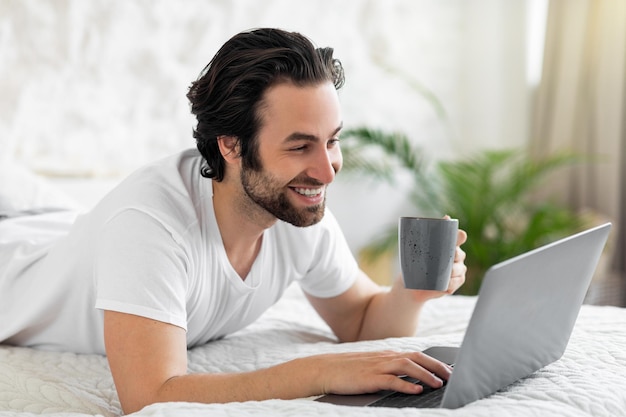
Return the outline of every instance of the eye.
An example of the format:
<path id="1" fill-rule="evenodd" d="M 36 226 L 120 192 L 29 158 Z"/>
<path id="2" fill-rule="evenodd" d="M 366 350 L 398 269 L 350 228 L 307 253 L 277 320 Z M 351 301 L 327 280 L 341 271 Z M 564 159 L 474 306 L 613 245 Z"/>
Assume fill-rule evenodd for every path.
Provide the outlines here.
<path id="1" fill-rule="evenodd" d="M 341 145 L 340 144 L 340 139 L 338 137 L 332 138 L 327 142 L 327 147 L 330 148 Z"/>
<path id="2" fill-rule="evenodd" d="M 308 149 L 308 145 L 304 144 L 296 147 L 290 148 L 290 152 L 291 151 L 299 152 L 304 151 Z"/>

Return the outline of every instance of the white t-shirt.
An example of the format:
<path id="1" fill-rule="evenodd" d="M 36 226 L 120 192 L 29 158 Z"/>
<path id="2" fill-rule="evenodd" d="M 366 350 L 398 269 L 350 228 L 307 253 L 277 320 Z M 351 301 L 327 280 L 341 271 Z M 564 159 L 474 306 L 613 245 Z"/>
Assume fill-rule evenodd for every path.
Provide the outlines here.
<path id="1" fill-rule="evenodd" d="M 306 293 L 319 297 L 333 297 L 345 291 L 353 284 L 359 269 L 334 218 L 328 210 L 321 222 L 311 227 L 299 228 L 280 221 L 264 232 L 261 249 L 247 277 L 243 281 L 229 263 L 214 215 L 212 200 L 212 181 L 199 175 L 201 158 L 196 150 L 189 150 L 143 168 L 133 174 L 110 193 L 89 213 L 75 217 L 74 213 L 64 212 L 10 219 L 0 223 L 0 341 L 12 344 L 83 353 L 104 353 L 102 310 L 111 310 L 143 316 L 184 328 L 187 332 L 187 345 L 192 347 L 234 332 L 251 323 L 280 298 L 283 291 L 296 280 Z"/>

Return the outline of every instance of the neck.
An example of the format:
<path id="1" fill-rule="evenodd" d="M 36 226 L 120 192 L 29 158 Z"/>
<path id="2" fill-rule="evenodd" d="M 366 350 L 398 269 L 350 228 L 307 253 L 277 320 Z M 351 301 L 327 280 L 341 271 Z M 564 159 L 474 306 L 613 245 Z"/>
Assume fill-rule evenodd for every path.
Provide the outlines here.
<path id="1" fill-rule="evenodd" d="M 228 259 L 241 278 L 245 280 L 260 250 L 264 231 L 275 223 L 276 219 L 264 210 L 250 202 L 242 190 L 238 191 L 228 183 L 213 181 L 213 203 L 216 219 Z"/>

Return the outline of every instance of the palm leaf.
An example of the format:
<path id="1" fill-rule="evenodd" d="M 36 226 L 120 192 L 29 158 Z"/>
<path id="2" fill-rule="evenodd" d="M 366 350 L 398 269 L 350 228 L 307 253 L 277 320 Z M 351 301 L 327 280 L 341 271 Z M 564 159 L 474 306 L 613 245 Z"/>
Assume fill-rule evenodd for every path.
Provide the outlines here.
<path id="1" fill-rule="evenodd" d="M 362 127 L 363 128 L 350 129 L 342 132 L 342 150 L 344 157 L 344 167 L 349 171 L 372 172 L 376 174 L 383 174 L 384 178 L 391 179 L 390 172 L 395 172 L 399 166 L 403 169 L 414 172 L 421 170 L 421 152 L 418 148 L 414 147 L 406 135 L 399 133 L 387 133 L 381 130 Z"/>

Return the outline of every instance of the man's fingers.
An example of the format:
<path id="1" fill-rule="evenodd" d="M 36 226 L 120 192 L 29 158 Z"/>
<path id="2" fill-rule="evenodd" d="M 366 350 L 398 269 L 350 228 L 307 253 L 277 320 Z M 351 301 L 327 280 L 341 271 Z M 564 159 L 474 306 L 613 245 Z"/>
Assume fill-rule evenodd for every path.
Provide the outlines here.
<path id="1" fill-rule="evenodd" d="M 468 235 L 467 234 L 464 230 L 460 229 L 458 230 L 457 239 L 457 246 L 460 246 L 466 242 L 467 240 Z"/>
<path id="2" fill-rule="evenodd" d="M 442 386 L 444 380 L 448 380 L 451 374 L 451 367 L 421 352 L 402 352 L 384 351 L 382 352 L 368 352 L 332 355 L 321 355 L 330 360 L 326 365 L 331 365 L 328 375 L 334 375 L 324 385 L 324 392 L 329 392 L 341 394 L 354 394 L 384 390 L 392 390 L 410 394 L 419 394 L 423 389 L 420 385 L 400 378 L 404 376 L 408 376 L 419 380 L 425 385 L 437 388 Z"/>
<path id="3" fill-rule="evenodd" d="M 420 352 L 409 352 L 400 356 L 390 364 L 392 373 L 396 375 L 406 375 L 418 379 L 427 385 L 436 388 L 443 386 L 443 380 L 447 380 L 451 374 L 451 370 L 449 366 L 427 355 Z M 402 380 L 402 385 L 407 382 Z"/>

